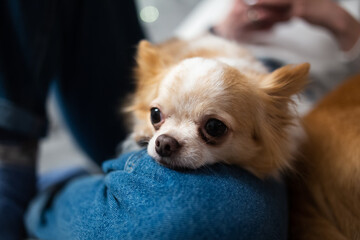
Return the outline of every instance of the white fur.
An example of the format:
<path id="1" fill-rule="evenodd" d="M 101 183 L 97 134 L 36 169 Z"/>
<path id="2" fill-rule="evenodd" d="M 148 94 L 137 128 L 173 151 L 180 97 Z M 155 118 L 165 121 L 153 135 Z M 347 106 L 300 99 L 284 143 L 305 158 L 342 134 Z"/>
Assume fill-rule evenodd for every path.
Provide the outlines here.
<path id="1" fill-rule="evenodd" d="M 160 162 L 162 158 L 158 155 L 155 149 L 155 144 L 156 140 L 160 135 L 165 134 L 174 138 L 178 140 L 179 144 L 182 146 L 181 151 L 174 156 L 171 156 L 171 162 L 172 166 L 182 167 L 186 166 L 193 169 L 198 168 L 206 164 L 214 164 L 217 160 L 215 156 L 205 144 L 204 142 L 199 139 L 198 132 L 198 125 L 194 122 L 189 119 L 180 122 L 173 118 L 168 118 L 162 127 L 157 131 L 149 142 L 148 148 L 148 154 L 156 160 Z"/>
<path id="2" fill-rule="evenodd" d="M 177 139 L 182 147 L 180 152 L 171 157 L 171 162 L 177 166 L 186 166 L 192 168 L 197 168 L 206 164 L 211 164 L 219 161 L 219 157 L 215 149 L 211 148 L 200 138 L 199 133 L 203 118 L 208 115 L 215 116 L 230 125 L 233 121 L 228 113 L 225 112 L 215 103 L 224 96 L 225 88 L 223 80 L 225 68 L 230 67 L 217 59 L 208 59 L 197 57 L 184 60 L 172 69 L 163 80 L 160 86 L 158 97 L 152 103 L 153 106 L 159 106 L 163 114 L 165 120 L 160 129 L 156 131 L 149 143 L 148 150 L 149 155 L 160 161 L 161 159 L 155 150 L 155 142 L 158 136 L 165 134 Z M 191 99 L 184 100 L 184 96 L 189 96 Z M 200 106 L 198 111 L 193 110 Z M 205 92 L 200 90 L 205 88 Z"/>
<path id="3" fill-rule="evenodd" d="M 195 57 L 183 61 L 171 70 L 169 74 L 165 77 L 162 83 L 161 88 L 167 89 L 174 85 L 174 81 L 182 81 L 181 88 L 177 90 L 180 92 L 186 92 L 191 91 L 204 84 L 209 84 L 214 87 L 218 88 L 219 92 L 223 90 L 222 82 L 220 80 L 224 72 L 222 67 L 219 61 L 197 57 Z M 208 72 L 212 72 L 211 76 Z"/>

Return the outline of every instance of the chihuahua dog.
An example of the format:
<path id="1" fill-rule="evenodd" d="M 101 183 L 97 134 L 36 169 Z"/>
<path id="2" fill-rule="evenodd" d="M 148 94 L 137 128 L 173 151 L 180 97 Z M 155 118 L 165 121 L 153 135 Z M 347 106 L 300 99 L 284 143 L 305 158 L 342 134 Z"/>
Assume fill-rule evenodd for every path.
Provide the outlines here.
<path id="1" fill-rule="evenodd" d="M 137 88 L 130 105 L 125 109 L 133 115 L 133 138 L 140 144 L 147 144 L 148 154 L 161 164 L 173 168 L 188 168 L 195 169 L 205 165 L 221 162 L 241 166 L 261 178 L 278 175 L 281 171 L 290 168 L 296 138 L 293 133 L 296 117 L 291 107 L 292 103 L 291 96 L 299 92 L 306 85 L 309 67 L 307 63 L 295 66 L 285 66 L 271 73 L 247 51 L 237 44 L 211 35 L 206 35 L 190 41 L 174 39 L 159 45 L 153 45 L 146 41 L 141 41 L 138 47 L 136 74 Z"/>

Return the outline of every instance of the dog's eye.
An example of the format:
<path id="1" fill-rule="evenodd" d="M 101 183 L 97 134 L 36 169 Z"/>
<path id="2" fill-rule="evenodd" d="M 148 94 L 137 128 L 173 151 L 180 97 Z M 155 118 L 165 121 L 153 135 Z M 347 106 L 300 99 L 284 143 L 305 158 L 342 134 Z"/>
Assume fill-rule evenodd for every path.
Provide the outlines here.
<path id="1" fill-rule="evenodd" d="M 151 108 L 151 120 L 152 124 L 156 124 L 161 122 L 162 120 L 162 115 L 160 109 L 159 109 L 155 107 L 153 108 Z"/>
<path id="2" fill-rule="evenodd" d="M 217 119 L 213 118 L 212 118 L 208 120 L 205 125 L 205 130 L 207 134 L 213 137 L 219 137 L 224 135 L 227 131 L 227 127 L 224 123 Z"/>

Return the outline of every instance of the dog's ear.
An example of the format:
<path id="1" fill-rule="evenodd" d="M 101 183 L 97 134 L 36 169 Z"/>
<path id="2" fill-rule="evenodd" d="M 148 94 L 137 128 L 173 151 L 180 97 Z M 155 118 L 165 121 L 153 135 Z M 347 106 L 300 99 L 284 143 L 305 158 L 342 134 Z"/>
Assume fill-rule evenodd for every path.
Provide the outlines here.
<path id="1" fill-rule="evenodd" d="M 290 126 L 294 126 L 294 113 L 290 107 L 292 102 L 291 96 L 300 92 L 305 86 L 307 82 L 310 65 L 307 63 L 297 65 L 287 65 L 263 77 L 259 82 L 261 91 L 263 92 L 264 112 L 260 117 L 254 130 L 258 140 L 262 149 L 259 153 L 259 160 L 254 162 L 253 169 L 257 170 L 257 175 L 272 173 L 276 175 L 281 170 L 291 168 L 291 164 L 293 143 L 289 134 L 288 130 Z"/>
<path id="2" fill-rule="evenodd" d="M 143 39 L 138 45 L 137 53 L 136 58 L 137 64 L 134 70 L 134 75 L 136 83 L 136 89 L 135 94 L 131 97 L 131 101 L 124 108 L 124 112 L 135 112 L 137 118 L 142 119 L 147 119 L 149 111 L 149 106 L 151 102 L 155 97 L 157 93 L 158 82 L 158 76 L 164 67 L 161 50 L 157 45 L 153 45 L 149 42 Z"/>
<path id="3" fill-rule="evenodd" d="M 288 65 L 278 69 L 264 77 L 260 83 L 260 88 L 264 90 L 268 95 L 276 97 L 289 97 L 294 94 L 298 93 L 304 88 L 307 83 L 308 79 L 308 75 L 311 64 L 305 63 L 298 65 Z"/>
<path id="4" fill-rule="evenodd" d="M 145 77 L 146 78 L 150 78 L 156 76 L 158 73 L 163 64 L 162 62 L 161 55 L 158 48 L 149 42 L 145 40 L 141 40 L 138 46 L 137 57 L 136 55 L 137 65 L 136 72 L 138 76 L 137 77 L 141 79 L 141 78 Z"/>

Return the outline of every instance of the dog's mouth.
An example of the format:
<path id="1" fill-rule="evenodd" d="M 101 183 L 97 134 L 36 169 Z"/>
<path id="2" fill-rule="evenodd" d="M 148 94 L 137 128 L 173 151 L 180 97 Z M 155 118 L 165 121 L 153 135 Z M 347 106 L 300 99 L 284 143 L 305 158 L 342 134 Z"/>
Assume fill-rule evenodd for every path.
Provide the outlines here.
<path id="1" fill-rule="evenodd" d="M 162 134 L 153 139 L 148 147 L 148 151 L 149 155 L 153 157 L 159 164 L 165 167 L 172 169 L 181 170 L 188 169 L 196 169 L 202 166 L 201 162 L 199 158 L 199 151 L 196 151 L 196 148 L 192 149 L 186 141 L 178 141 L 175 137 L 166 134 Z M 196 152 L 198 154 L 193 154 Z"/>
<path id="2" fill-rule="evenodd" d="M 178 171 L 185 171 L 193 169 L 193 168 L 189 167 L 191 166 L 186 166 L 181 164 L 177 161 L 174 159 L 169 158 L 171 157 L 161 157 L 155 160 L 161 165 L 170 169 L 172 169 Z"/>

